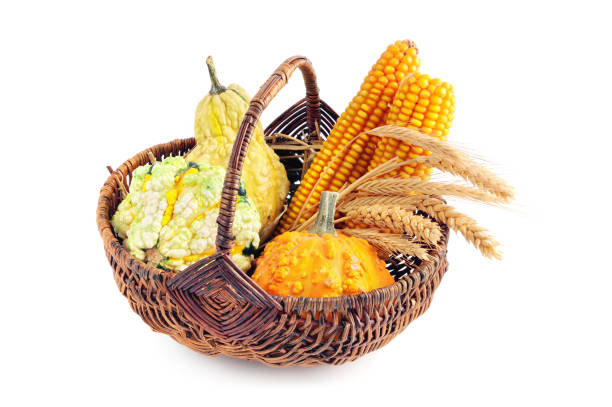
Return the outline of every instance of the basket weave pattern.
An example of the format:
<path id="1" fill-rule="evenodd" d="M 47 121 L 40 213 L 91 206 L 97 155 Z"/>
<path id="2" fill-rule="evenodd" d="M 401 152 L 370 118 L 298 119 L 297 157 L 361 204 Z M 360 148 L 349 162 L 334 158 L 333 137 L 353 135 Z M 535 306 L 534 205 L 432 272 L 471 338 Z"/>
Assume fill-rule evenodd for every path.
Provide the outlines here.
<path id="1" fill-rule="evenodd" d="M 430 251 L 431 261 L 422 262 L 408 256 L 399 255 L 388 261 L 388 267 L 397 282 L 393 285 L 362 294 L 332 298 L 303 298 L 271 296 L 258 286 L 252 279 L 233 264 L 228 255 L 234 245 L 231 236 L 235 199 L 239 184 L 242 165 L 253 129 L 261 113 L 297 68 L 302 70 L 306 88 L 306 97 L 287 110 L 266 129 L 266 135 L 280 132 L 312 142 L 317 127 L 323 139 L 327 136 L 337 117 L 331 108 L 319 99 L 314 70 L 305 57 L 292 57 L 281 65 L 253 98 L 238 133 L 224 183 L 218 220 L 217 254 L 201 260 L 179 273 L 165 272 L 131 257 L 114 234 L 110 221 L 121 199 L 120 179 L 128 187 L 133 170 L 149 161 L 149 151 L 159 160 L 169 156 L 184 155 L 196 144 L 194 139 L 183 139 L 155 146 L 138 154 L 121 165 L 107 180 L 101 190 L 97 211 L 97 223 L 118 288 L 128 300 L 132 309 L 155 331 L 167 334 L 179 342 L 197 351 L 210 355 L 222 354 L 238 358 L 258 361 L 275 366 L 338 364 L 353 360 L 386 344 L 429 307 L 434 292 L 447 268 L 446 253 L 448 229 L 442 226 L 443 236 L 437 249 Z M 290 193 L 295 193 L 303 163 L 297 158 L 283 161 L 292 185 Z M 290 150 L 279 150 L 279 154 L 297 154 Z"/>

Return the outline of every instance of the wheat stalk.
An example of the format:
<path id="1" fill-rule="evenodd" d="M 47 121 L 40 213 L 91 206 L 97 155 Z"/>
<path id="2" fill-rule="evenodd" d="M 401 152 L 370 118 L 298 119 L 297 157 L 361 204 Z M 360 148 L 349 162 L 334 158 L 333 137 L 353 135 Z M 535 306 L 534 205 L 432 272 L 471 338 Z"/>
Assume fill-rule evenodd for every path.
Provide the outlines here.
<path id="1" fill-rule="evenodd" d="M 359 138 L 367 134 L 381 135 L 383 137 L 393 137 L 414 144 L 421 145 L 431 152 L 445 157 L 451 161 L 470 161 L 469 157 L 464 153 L 432 137 L 419 133 L 418 131 L 397 126 L 390 125 L 388 126 L 382 126 L 372 130 L 358 134 L 346 143 L 328 162 L 321 172 L 318 178 L 305 200 L 305 203 L 299 211 L 294 221 L 288 230 L 301 230 L 305 228 L 304 224 L 298 226 L 299 221 L 304 217 L 308 217 L 304 223 L 312 222 L 316 215 L 312 212 L 316 210 L 317 204 L 306 206 L 324 175 L 332 170 L 332 164 L 341 157 L 348 147 Z M 413 159 L 404 161 L 400 161 L 396 156 L 394 158 L 374 168 L 352 183 L 345 192 L 346 194 L 355 190 L 363 183 L 369 180 L 416 161 Z M 403 131 L 407 129 L 407 133 Z M 341 199 L 342 195 L 338 197 Z"/>
<path id="2" fill-rule="evenodd" d="M 475 162 L 453 161 L 446 160 L 440 157 L 434 155 L 427 157 L 422 161 L 427 165 L 460 177 L 471 183 L 477 187 L 498 197 L 501 202 L 508 203 L 514 199 L 514 189 L 502 179 L 494 174 L 487 168 Z"/>
<path id="3" fill-rule="evenodd" d="M 412 210 L 416 209 L 416 204 L 429 196 L 422 195 L 404 196 L 382 195 L 368 195 L 362 196 L 358 193 L 354 193 L 346 196 L 344 200 L 338 204 L 338 210 L 342 212 L 347 212 L 353 209 L 360 207 L 378 205 L 388 205 L 399 206 L 403 209 L 408 210 Z"/>
<path id="4" fill-rule="evenodd" d="M 307 207 L 308 202 L 310 202 L 312 195 L 321 181 L 323 175 L 332 170 L 331 166 L 335 161 L 337 159 L 342 156 L 342 155 L 351 144 L 360 137 L 366 133 L 360 133 L 343 146 L 341 150 L 329 160 L 327 164 L 320 173 L 319 177 L 311 189 L 296 217 L 291 225 L 288 229 L 289 231 L 294 230 L 301 230 L 304 228 L 304 224 L 314 219 L 317 214 L 311 214 L 311 211 L 315 209 L 317 205 Z M 303 224 L 298 227 L 298 223 L 303 216 L 307 216 L 312 215 Z M 302 174 L 302 177 L 306 174 Z"/>
<path id="5" fill-rule="evenodd" d="M 478 225 L 475 219 L 459 212 L 453 207 L 445 203 L 440 198 L 430 197 L 417 204 L 417 209 L 421 210 L 434 218 L 439 222 L 446 224 L 449 228 L 460 233 L 486 257 L 501 260 L 503 255 L 499 249 L 499 244 L 489 233 L 486 229 Z"/>
<path id="6" fill-rule="evenodd" d="M 275 150 L 289 150 L 294 151 L 315 150 L 319 150 L 321 146 L 321 144 L 313 144 L 302 146 L 304 145 L 284 144 L 274 144 L 269 146 Z"/>
<path id="7" fill-rule="evenodd" d="M 395 157 L 368 172 L 361 177 L 350 184 L 344 184 L 339 191 L 338 202 L 344 199 L 347 195 L 351 193 L 361 185 L 370 179 L 402 166 L 406 161 L 403 162 L 399 161 L 399 158 Z M 318 203 L 307 207 L 305 204 L 298 213 L 298 216 L 288 231 L 300 231 L 309 227 L 314 221 L 316 217 L 315 211 L 318 206 Z M 297 219 L 305 212 L 312 215 L 298 226 L 297 223 Z M 315 189 L 313 188 L 306 199 L 307 203 Z M 315 188 L 318 184 L 319 180 L 315 184 Z M 352 143 L 358 136 L 351 141 Z"/>
<path id="8" fill-rule="evenodd" d="M 286 139 L 298 144 L 304 147 L 308 148 L 312 148 L 321 147 L 315 144 L 310 144 L 298 138 L 281 133 L 273 133 L 272 135 L 268 136 L 265 137 L 266 142 L 267 141 L 271 140 L 273 144 L 272 145 L 274 149 L 277 146 L 282 146 L 278 148 L 281 149 L 283 145 L 284 144 L 276 144 L 276 138 L 278 137 Z M 288 144 L 289 147 L 292 144 Z"/>
<path id="9" fill-rule="evenodd" d="M 430 167 L 433 167 L 445 172 L 462 178 L 480 189 L 498 197 L 501 202 L 508 203 L 514 199 L 514 189 L 502 179 L 493 173 L 488 169 L 475 161 L 471 160 L 467 162 L 463 161 L 451 161 L 439 156 L 433 155 L 423 157 L 417 157 L 409 161 L 411 162 L 422 163 Z"/>
<path id="10" fill-rule="evenodd" d="M 429 244 L 436 245 L 443 234 L 437 224 L 429 219 L 414 214 L 397 206 L 377 205 L 361 207 L 351 210 L 346 213 L 347 217 L 356 222 L 371 227 L 375 227 L 381 229 L 388 229 L 397 232 L 405 233 L 409 235 L 413 235 Z"/>
<path id="11" fill-rule="evenodd" d="M 435 188 L 445 184 L 435 184 L 430 187 L 431 191 L 426 190 L 418 191 L 424 193 L 457 195 L 486 202 L 507 202 L 513 195 L 512 188 L 484 167 L 474 161 L 464 152 L 446 143 L 412 129 L 389 125 L 358 134 L 345 144 L 341 150 L 329 160 L 315 184 L 306 198 L 305 202 L 309 202 L 323 175 L 330 171 L 333 164 L 355 140 L 366 134 L 372 134 L 396 138 L 409 143 L 422 146 L 433 154 L 429 157 L 423 157 L 402 161 L 395 157 L 374 168 L 348 186 L 344 192 L 339 195 L 339 201 L 347 194 L 358 189 L 365 183 L 389 172 L 415 162 L 426 162 L 431 161 L 428 165 L 437 166 L 441 169 L 464 178 L 485 191 L 454 184 L 450 184 L 446 191 Z M 304 224 L 298 226 L 298 221 L 307 216 L 305 223 L 309 224 L 314 220 L 317 204 L 308 205 L 304 204 L 300 210 L 289 230 L 301 230 L 305 228 Z M 423 186 L 425 182 L 414 178 L 413 182 L 419 181 Z"/>
<path id="12" fill-rule="evenodd" d="M 366 240 L 376 249 L 379 254 L 385 257 L 398 254 L 406 254 L 427 261 L 430 259 L 426 249 L 417 241 L 410 240 L 406 235 L 400 234 L 395 234 L 383 233 L 376 229 L 340 229 L 343 233 Z"/>
<path id="13" fill-rule="evenodd" d="M 461 234 L 486 257 L 501 259 L 498 242 L 472 218 L 457 211 L 437 196 L 448 195 L 490 203 L 507 203 L 515 197 L 512 187 L 462 151 L 446 143 L 412 129 L 392 126 L 383 126 L 354 136 L 327 164 L 320 175 L 330 172 L 332 165 L 354 141 L 365 134 L 381 137 L 391 137 L 410 144 L 419 146 L 431 152 L 430 156 L 403 161 L 396 157 L 376 167 L 351 184 L 344 185 L 339 192 L 338 211 L 345 215 L 342 220 L 357 226 L 374 227 L 379 229 L 363 229 L 349 228 L 342 231 L 358 231 L 353 233 L 367 234 L 371 243 L 384 253 L 399 252 L 416 255 L 416 250 L 420 248 L 420 258 L 427 250 L 398 233 L 383 233 L 380 229 L 394 230 L 418 237 L 429 244 L 436 244 L 441 236 L 440 228 L 435 222 L 413 213 L 417 209 L 424 212 Z M 453 183 L 429 182 L 414 178 L 400 179 L 375 179 L 386 173 L 414 162 L 420 162 L 462 178 L 476 187 L 472 187 Z M 309 227 L 316 217 L 315 211 L 318 205 L 303 205 L 290 230 L 303 230 Z M 306 199 L 308 203 L 322 177 L 319 177 Z M 301 224 L 297 224 L 304 216 L 309 218 Z M 383 243 L 385 236 L 387 247 Z"/>
<path id="14" fill-rule="evenodd" d="M 339 189 L 338 204 L 347 198 L 347 196 L 367 182 L 375 178 L 388 172 L 401 167 L 413 161 L 414 160 L 400 161 L 398 157 L 394 157 L 371 170 L 349 185 L 345 184 Z M 301 231 L 307 229 L 314 221 L 316 217 L 315 211 L 319 204 L 315 204 L 308 207 L 304 205 L 297 215 L 300 217 L 304 211 L 312 215 L 300 225 L 296 225 L 297 221 L 297 218 L 288 230 L 291 231 Z M 314 188 L 309 194 L 306 203 L 314 191 Z M 360 136 L 356 136 L 348 143 L 351 143 Z M 318 184 L 318 180 L 315 184 L 315 189 Z M 366 133 L 361 133 L 362 135 Z"/>
<path id="15" fill-rule="evenodd" d="M 423 211 L 440 223 L 445 224 L 450 228 L 464 236 L 466 240 L 475 246 L 485 257 L 492 258 L 501 259 L 502 255 L 499 249 L 499 244 L 489 233 L 486 229 L 478 225 L 477 221 L 469 216 L 459 212 L 453 207 L 447 204 L 439 197 L 427 195 L 417 195 L 406 197 L 396 196 L 374 195 L 361 196 L 358 194 L 351 194 L 347 198 L 339 207 L 339 212 L 347 212 L 362 207 L 370 207 L 378 205 L 398 206 L 407 211 L 418 210 Z M 340 220 L 352 219 L 348 216 Z"/>
<path id="16" fill-rule="evenodd" d="M 395 179 L 397 178 L 390 178 L 386 179 L 380 179 L 367 181 L 359 187 L 359 190 L 372 194 L 387 195 L 405 195 L 413 193 L 417 193 L 431 195 L 448 195 L 460 197 L 488 203 L 498 203 L 502 202 L 501 198 L 476 188 L 452 183 L 445 183 L 425 181 L 413 178 Z"/>
<path id="17" fill-rule="evenodd" d="M 461 161 L 466 160 L 470 160 L 466 153 L 454 147 L 449 143 L 438 139 L 429 135 L 424 134 L 414 129 L 395 125 L 386 125 L 378 127 L 367 132 L 369 134 L 381 137 L 393 138 L 412 145 L 417 145 L 429 151 L 433 154 L 449 159 L 452 161 L 456 160 Z"/>
<path id="18" fill-rule="evenodd" d="M 381 137 L 394 138 L 413 145 L 417 145 L 431 152 L 430 157 L 419 157 L 414 160 L 461 177 L 492 194 L 497 196 L 508 202 L 514 198 L 514 192 L 512 187 L 485 167 L 471 158 L 468 154 L 446 142 L 437 139 L 428 135 L 423 134 L 414 129 L 392 125 L 385 125 L 369 131 L 368 133 Z"/>

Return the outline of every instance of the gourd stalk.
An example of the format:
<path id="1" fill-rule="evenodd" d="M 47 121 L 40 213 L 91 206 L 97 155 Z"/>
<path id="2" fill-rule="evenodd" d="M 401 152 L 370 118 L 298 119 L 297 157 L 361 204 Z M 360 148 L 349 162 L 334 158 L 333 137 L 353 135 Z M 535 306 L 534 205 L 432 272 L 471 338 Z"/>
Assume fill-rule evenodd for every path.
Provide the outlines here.
<path id="1" fill-rule="evenodd" d="M 216 70 L 211 56 L 207 56 L 206 62 L 211 82 L 211 87 L 210 94 L 215 95 L 223 92 L 227 89 L 221 85 L 217 77 Z"/>
<path id="2" fill-rule="evenodd" d="M 319 209 L 314 225 L 309 229 L 309 233 L 315 233 L 320 235 L 329 234 L 336 235 L 336 231 L 334 225 L 334 218 L 337 200 L 339 195 L 337 192 L 327 191 L 322 191 Z"/>

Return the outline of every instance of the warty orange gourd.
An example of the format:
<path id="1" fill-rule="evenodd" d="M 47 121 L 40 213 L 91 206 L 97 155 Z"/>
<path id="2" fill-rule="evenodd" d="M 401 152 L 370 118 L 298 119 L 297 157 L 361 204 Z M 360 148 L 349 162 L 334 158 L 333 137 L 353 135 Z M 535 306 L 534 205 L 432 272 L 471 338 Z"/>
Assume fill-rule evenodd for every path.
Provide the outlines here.
<path id="1" fill-rule="evenodd" d="M 307 232 L 286 232 L 276 237 L 267 244 L 263 254 L 257 261 L 257 267 L 252 278 L 271 295 L 302 297 L 330 297 L 362 293 L 393 284 L 394 280 L 385 266 L 385 262 L 378 257 L 374 248 L 365 240 L 336 232 L 333 223 L 337 192 L 324 191 L 321 196 L 319 211 L 314 226 Z"/>

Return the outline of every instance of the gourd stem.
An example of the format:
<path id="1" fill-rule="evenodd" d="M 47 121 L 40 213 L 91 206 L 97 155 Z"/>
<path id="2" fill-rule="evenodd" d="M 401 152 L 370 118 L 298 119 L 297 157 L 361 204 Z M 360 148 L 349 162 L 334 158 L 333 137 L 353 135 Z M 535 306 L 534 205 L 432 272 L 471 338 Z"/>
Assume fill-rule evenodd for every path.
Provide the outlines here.
<path id="1" fill-rule="evenodd" d="M 209 93 L 215 95 L 223 92 L 227 89 L 221 85 L 217 77 L 216 70 L 211 56 L 207 56 L 206 62 L 211 82 L 211 89 Z"/>
<path id="2" fill-rule="evenodd" d="M 337 235 L 334 225 L 334 218 L 337 200 L 339 195 L 337 192 L 323 191 L 321 195 L 319 210 L 314 225 L 309 229 L 309 233 L 315 233 L 320 235 L 327 234 Z"/>

